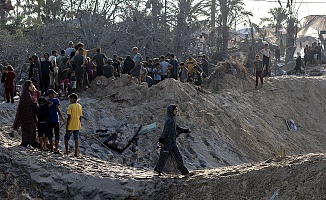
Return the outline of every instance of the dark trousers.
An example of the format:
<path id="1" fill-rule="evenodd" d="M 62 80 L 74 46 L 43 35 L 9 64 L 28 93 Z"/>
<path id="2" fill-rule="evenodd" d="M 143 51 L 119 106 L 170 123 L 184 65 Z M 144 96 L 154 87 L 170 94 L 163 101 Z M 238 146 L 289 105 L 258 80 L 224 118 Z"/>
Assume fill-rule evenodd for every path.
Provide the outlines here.
<path id="1" fill-rule="evenodd" d="M 49 87 L 49 84 L 50 78 L 49 74 L 42 74 L 41 81 L 41 93 L 44 94 L 48 91 Z"/>
<path id="2" fill-rule="evenodd" d="M 10 99 L 13 104 L 14 102 L 14 88 L 10 87 L 5 87 L 5 91 L 7 103 L 11 102 L 10 101 Z"/>
<path id="3" fill-rule="evenodd" d="M 60 126 L 59 122 L 49 122 L 48 124 L 49 132 L 48 137 L 49 141 L 52 141 L 53 139 L 53 135 L 56 135 L 55 136 L 55 140 L 58 140 L 59 142 L 60 136 Z M 52 133 L 54 132 L 54 134 Z"/>
<path id="4" fill-rule="evenodd" d="M 97 72 L 96 76 L 103 76 L 103 66 L 97 66 Z"/>
<path id="5" fill-rule="evenodd" d="M 258 80 L 260 77 L 261 84 L 263 84 L 263 72 L 261 71 L 256 71 L 256 86 L 258 86 Z"/>
<path id="6" fill-rule="evenodd" d="M 263 66 L 265 69 L 264 77 L 265 76 L 271 75 L 269 73 L 269 57 L 268 57 L 264 55 L 263 56 Z"/>
<path id="7" fill-rule="evenodd" d="M 158 84 L 158 83 L 162 81 L 158 80 L 154 80 L 154 85 Z"/>
<path id="8" fill-rule="evenodd" d="M 294 75 L 295 74 L 296 75 L 299 70 L 300 74 L 303 74 L 301 68 L 299 69 L 295 69 Z"/>
<path id="9" fill-rule="evenodd" d="M 158 172 L 162 173 L 163 169 L 164 169 L 165 163 L 169 155 L 170 155 L 173 157 L 177 164 L 177 167 L 183 175 L 188 174 L 189 172 L 187 168 L 184 165 L 182 157 L 177 147 L 176 147 L 168 152 L 167 152 L 162 149 L 161 150 L 159 159 L 157 164 L 154 170 Z"/>

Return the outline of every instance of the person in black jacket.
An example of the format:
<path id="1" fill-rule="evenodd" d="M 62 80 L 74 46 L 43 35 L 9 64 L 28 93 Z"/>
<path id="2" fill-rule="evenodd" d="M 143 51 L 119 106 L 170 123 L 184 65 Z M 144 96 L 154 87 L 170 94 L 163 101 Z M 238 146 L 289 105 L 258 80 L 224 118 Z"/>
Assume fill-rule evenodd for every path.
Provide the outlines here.
<path id="1" fill-rule="evenodd" d="M 186 175 L 190 173 L 189 172 L 188 170 L 184 165 L 183 160 L 176 143 L 176 137 L 181 133 L 190 133 L 189 129 L 185 129 L 180 127 L 176 125 L 176 121 L 175 118 L 177 114 L 178 110 L 178 109 L 177 105 L 172 104 L 168 106 L 166 119 L 164 127 L 163 132 L 159 140 L 159 145 L 161 146 L 160 155 L 158 162 L 155 168 L 154 167 L 154 172 L 158 173 L 158 175 L 162 175 L 165 163 L 169 155 L 171 155 L 177 163 L 177 167 L 180 171 L 182 175 Z"/>
<path id="2" fill-rule="evenodd" d="M 7 66 L 4 66 L 2 69 L 1 85 L 1 93 L 2 93 L 4 97 L 4 101 L 6 101 L 6 97 L 5 92 L 4 85 L 6 78 L 7 70 Z M 2 91 L 3 88 L 3 93 Z"/>
<path id="3" fill-rule="evenodd" d="M 129 74 L 130 71 L 135 67 L 135 63 L 130 56 L 131 55 L 128 55 L 125 60 L 123 66 L 124 66 L 123 69 L 122 74 Z"/>
<path id="4" fill-rule="evenodd" d="M 49 53 L 44 53 L 44 59 L 41 60 L 41 83 L 40 81 L 41 92 L 42 96 L 43 94 L 44 96 L 49 88 L 50 78 L 50 71 L 53 72 L 54 72 L 53 66 L 49 60 Z"/>
<path id="5" fill-rule="evenodd" d="M 294 70 L 295 70 L 294 74 L 296 75 L 299 70 L 300 74 L 304 74 L 303 73 L 301 69 L 302 65 L 303 67 L 302 57 L 301 59 L 301 55 L 298 51 L 297 55 L 296 64 Z"/>

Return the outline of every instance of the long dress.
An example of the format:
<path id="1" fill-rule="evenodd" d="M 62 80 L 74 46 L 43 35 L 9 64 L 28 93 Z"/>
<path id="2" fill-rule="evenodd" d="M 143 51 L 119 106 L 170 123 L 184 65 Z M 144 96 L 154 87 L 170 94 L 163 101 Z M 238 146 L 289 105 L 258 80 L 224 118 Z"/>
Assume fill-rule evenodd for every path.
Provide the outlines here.
<path id="1" fill-rule="evenodd" d="M 163 132 L 160 138 L 160 143 L 163 143 L 163 147 L 161 148 L 160 155 L 158 162 L 154 170 L 155 171 L 159 173 L 162 173 L 166 162 L 171 155 L 174 160 L 175 160 L 177 167 L 183 175 L 185 175 L 189 173 L 188 169 L 184 166 L 183 160 L 176 143 L 177 131 L 177 130 L 181 132 L 186 132 L 186 129 L 181 128 L 176 125 L 175 116 L 174 118 L 173 112 L 176 107 L 175 105 L 169 105 L 167 109 L 167 116 L 164 127 Z"/>
<path id="2" fill-rule="evenodd" d="M 35 81 L 34 86 L 35 84 L 35 86 L 38 90 L 42 89 L 40 88 L 41 76 L 41 66 L 39 58 L 35 55 L 32 56 L 34 60 L 33 74 L 32 77 Z"/>
<path id="3" fill-rule="evenodd" d="M 33 101 L 30 93 L 28 89 L 28 88 L 32 82 L 30 81 L 25 81 L 20 99 L 18 106 L 15 120 L 13 124 L 14 131 L 15 130 L 16 130 L 20 127 L 21 127 L 22 135 L 22 141 L 21 146 L 25 146 L 25 147 L 30 144 L 31 144 L 35 136 L 34 134 L 35 128 L 34 130 L 35 122 L 35 117 L 34 113 L 35 105 Z"/>
<path id="4" fill-rule="evenodd" d="M 124 62 L 124 66 L 123 69 L 122 74 L 129 74 L 130 71 L 135 67 L 135 63 L 131 58 L 130 56 L 127 56 Z"/>
<path id="5" fill-rule="evenodd" d="M 36 67 L 34 67 L 33 70 L 32 80 L 35 82 L 33 82 L 35 86 L 37 89 L 38 90 L 40 90 L 40 72 L 38 68 Z"/>

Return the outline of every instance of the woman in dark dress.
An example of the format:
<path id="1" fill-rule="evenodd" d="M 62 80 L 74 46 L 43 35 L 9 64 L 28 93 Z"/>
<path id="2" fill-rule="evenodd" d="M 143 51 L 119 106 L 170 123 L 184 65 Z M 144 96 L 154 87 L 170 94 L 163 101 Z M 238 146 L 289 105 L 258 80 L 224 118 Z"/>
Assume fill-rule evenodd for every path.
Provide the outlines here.
<path id="1" fill-rule="evenodd" d="M 26 147 L 32 143 L 35 136 L 34 134 L 35 132 L 35 117 L 34 113 L 35 105 L 32 99 L 31 94 L 33 86 L 33 83 L 29 80 L 28 80 L 24 83 L 20 99 L 18 106 L 15 120 L 13 126 L 14 130 L 16 130 L 20 127 L 21 127 L 22 135 L 22 141 L 20 145 Z"/>
<path id="2" fill-rule="evenodd" d="M 294 73 L 296 76 L 297 72 L 298 71 L 299 71 L 301 75 L 302 73 L 303 75 L 301 68 L 303 66 L 302 57 L 301 59 L 301 55 L 298 51 L 297 55 L 296 64 L 294 70 L 296 71 Z"/>
<path id="3" fill-rule="evenodd" d="M 129 74 L 130 71 L 135 67 L 135 63 L 129 55 L 128 55 L 125 60 L 123 66 L 122 74 Z"/>
<path id="4" fill-rule="evenodd" d="M 41 73 L 41 69 L 39 59 L 36 55 L 33 55 L 33 56 L 29 58 L 30 65 L 29 72 L 29 79 L 33 81 L 33 83 L 38 90 L 40 90 L 40 83 Z"/>
<path id="5" fill-rule="evenodd" d="M 167 114 L 164 127 L 163 132 L 159 140 L 159 143 L 161 147 L 159 160 L 155 168 L 154 167 L 154 172 L 158 173 L 158 175 L 162 175 L 165 163 L 169 156 L 171 155 L 174 160 L 175 160 L 177 164 L 177 168 L 181 171 L 182 175 L 188 175 L 189 173 L 188 169 L 184 166 L 183 160 L 176 143 L 176 137 L 181 133 L 190 133 L 189 129 L 183 129 L 176 125 L 176 121 L 175 117 L 176 117 L 178 111 L 178 107 L 177 106 L 172 104 L 168 106 L 167 110 Z"/>

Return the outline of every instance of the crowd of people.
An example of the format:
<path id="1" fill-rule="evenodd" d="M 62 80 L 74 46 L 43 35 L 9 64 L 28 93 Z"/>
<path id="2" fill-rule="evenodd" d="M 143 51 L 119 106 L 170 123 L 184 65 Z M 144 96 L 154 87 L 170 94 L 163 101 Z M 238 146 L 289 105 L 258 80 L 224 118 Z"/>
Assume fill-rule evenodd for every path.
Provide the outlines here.
<path id="1" fill-rule="evenodd" d="M 43 151 L 50 151 L 56 154 L 62 154 L 59 149 L 60 133 L 60 124 L 66 124 L 66 133 L 64 137 L 65 145 L 65 154 L 69 154 L 68 143 L 69 139 L 73 135 L 75 142 L 75 149 L 74 156 L 78 156 L 78 136 L 81 125 L 82 113 L 82 107 L 77 101 L 78 96 L 76 92 L 83 91 L 88 88 L 93 80 L 98 76 L 104 76 L 108 78 L 114 78 L 121 77 L 121 74 L 128 74 L 131 82 L 135 81 L 138 85 L 147 82 L 148 86 L 154 85 L 165 79 L 171 78 L 185 82 L 191 82 L 196 85 L 200 85 L 203 78 L 207 77 L 209 73 L 207 60 L 205 55 L 199 55 L 197 60 L 190 56 L 183 62 L 179 62 L 174 54 L 162 55 L 156 58 L 146 57 L 144 60 L 137 47 L 132 48 L 132 56 L 129 55 L 124 59 L 115 55 L 109 58 L 101 52 L 101 48 L 96 48 L 88 50 L 84 49 L 84 44 L 80 42 L 75 46 L 73 42 L 69 42 L 68 48 L 60 51 L 60 56 L 55 49 L 50 53 L 44 53 L 42 58 L 34 55 L 29 58 L 28 80 L 26 80 L 22 86 L 15 121 L 14 119 L 13 127 L 16 131 L 20 126 L 22 134 L 22 139 L 21 146 L 25 147 L 34 146 L 39 148 Z M 15 74 L 13 66 L 8 65 L 2 68 L 2 77 L 1 81 L 5 89 L 4 101 L 14 103 Z M 66 113 L 69 118 L 65 118 L 60 108 L 60 101 L 64 99 L 69 99 L 70 104 Z"/>
<path id="2" fill-rule="evenodd" d="M 42 59 L 34 55 L 29 58 L 30 65 L 28 73 L 29 80 L 24 82 L 13 126 L 15 130 L 21 127 L 22 137 L 21 146 L 26 147 L 33 146 L 36 140 L 41 151 L 50 151 L 56 154 L 63 154 L 59 149 L 60 133 L 60 121 L 67 128 L 64 136 L 65 152 L 66 156 L 70 154 L 68 143 L 72 135 L 75 141 L 74 156 L 78 157 L 78 140 L 82 117 L 82 106 L 77 102 L 78 98 L 76 92 L 83 91 L 90 86 L 91 82 L 98 76 L 112 77 L 116 78 L 121 76 L 121 74 L 129 74 L 130 82 L 134 81 L 138 84 L 145 82 L 150 86 L 157 84 L 162 80 L 170 78 L 178 80 L 182 82 L 191 82 L 196 85 L 201 85 L 203 79 L 209 75 L 209 65 L 205 55 L 199 55 L 196 59 L 190 56 L 183 62 L 177 61 L 175 54 L 162 55 L 156 58 L 146 57 L 144 60 L 137 47 L 132 48 L 132 56 L 128 56 L 124 59 L 115 55 L 109 58 L 101 52 L 101 48 L 97 48 L 86 50 L 81 42 L 74 46 L 73 42 L 69 42 L 67 49 L 60 51 L 60 56 L 55 49 L 50 54 L 45 52 Z M 177 105 L 170 105 L 167 109 L 167 115 L 163 131 L 158 143 L 160 151 L 160 156 L 157 164 L 154 170 L 158 175 L 162 175 L 165 162 L 170 154 L 174 158 L 180 171 L 184 175 L 190 175 L 189 171 L 184 165 L 182 157 L 176 144 L 176 137 L 181 133 L 191 133 L 189 129 L 181 128 L 177 125 L 175 120 L 178 110 Z M 270 69 L 272 54 L 267 43 L 264 48 L 256 54 L 254 65 L 254 72 L 256 76 L 256 88 L 258 85 L 258 79 L 263 85 L 263 76 L 270 76 Z M 4 85 L 5 91 L 4 100 L 8 103 L 14 103 L 14 86 L 15 72 L 11 65 L 3 67 L 1 81 Z M 70 104 L 66 113 L 68 117 L 66 119 L 60 109 L 60 100 L 69 98 Z M 313 56 L 318 62 L 319 58 L 319 48 L 314 49 L 318 49 L 317 56 Z M 279 61 L 279 52 L 275 51 L 276 60 Z M 297 60 L 301 60 L 301 55 L 298 54 Z M 89 57 L 91 52 L 95 52 L 93 56 Z M 305 50 L 305 62 L 306 60 L 306 48 Z M 303 65 L 297 61 L 297 65 Z M 308 62 L 313 63 L 310 59 Z"/>
<path id="3" fill-rule="evenodd" d="M 130 75 L 130 81 L 136 80 L 137 83 L 147 82 L 150 87 L 167 78 L 179 79 L 183 82 L 192 82 L 197 85 L 201 84 L 204 77 L 208 76 L 209 70 L 209 65 L 205 55 L 199 55 L 197 60 L 190 56 L 184 63 L 177 60 L 175 55 L 169 53 L 165 56 L 162 55 L 156 58 L 147 57 L 144 59 L 138 51 L 137 47 L 132 48 L 133 56 L 128 55 L 125 59 L 114 54 L 111 59 L 101 52 L 101 48 L 96 48 L 88 50 L 84 49 L 84 44 L 80 42 L 75 46 L 73 42 L 69 42 L 67 49 L 60 51 L 60 56 L 55 49 L 50 54 L 45 52 L 42 59 L 35 55 L 29 58 L 30 65 L 29 69 L 28 78 L 32 81 L 36 88 L 45 96 L 48 89 L 53 89 L 58 93 L 60 98 L 67 98 L 68 93 L 83 91 L 88 88 L 93 80 L 98 76 L 104 76 L 108 78 L 113 77 L 120 77 L 122 73 Z M 89 56 L 93 51 L 96 55 Z"/>
<path id="4" fill-rule="evenodd" d="M 294 56 L 295 62 L 295 66 L 293 70 L 292 69 L 291 74 L 297 75 L 298 73 L 302 75 L 306 72 L 303 71 L 309 67 L 314 66 L 321 64 L 323 48 L 322 49 L 321 43 L 317 43 L 315 42 L 311 45 L 313 46 L 306 45 L 304 49 L 304 57 L 302 60 L 301 53 L 297 52 L 295 58 Z M 262 86 L 263 84 L 263 77 L 266 77 L 271 76 L 271 60 L 273 56 L 273 52 L 269 49 L 269 45 L 265 44 L 263 49 L 258 52 L 253 63 L 254 74 L 256 77 L 256 82 L 255 86 L 257 90 L 259 79 L 261 83 Z M 278 46 L 276 46 L 276 48 L 274 52 L 275 56 L 275 61 L 278 62 L 280 61 L 280 50 Z"/>
<path id="5" fill-rule="evenodd" d="M 307 45 L 305 46 L 304 51 L 304 65 L 307 66 L 312 66 L 316 65 L 321 63 L 320 62 L 322 57 L 322 53 L 323 47 L 322 49 L 321 43 L 318 43 L 318 45 L 315 41 L 311 46 Z"/>

